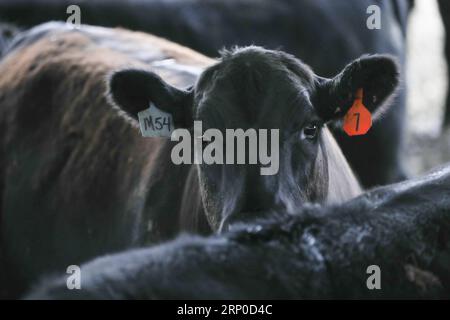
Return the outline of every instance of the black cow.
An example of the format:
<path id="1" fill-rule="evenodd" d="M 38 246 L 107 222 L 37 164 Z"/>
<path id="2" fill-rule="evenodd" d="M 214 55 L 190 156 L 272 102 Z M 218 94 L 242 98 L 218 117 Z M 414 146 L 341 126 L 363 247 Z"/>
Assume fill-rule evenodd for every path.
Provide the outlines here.
<path id="1" fill-rule="evenodd" d="M 172 242 L 146 249 L 135 250 L 98 258 L 81 266 L 80 290 L 69 290 L 67 286 L 68 275 L 45 279 L 28 295 L 27 299 L 248 299 L 417 298 L 450 298 L 450 237 L 450 198 L 445 196 L 450 192 L 450 170 L 448 166 L 422 178 L 376 189 L 341 205 L 328 207 L 308 206 L 301 208 L 294 216 L 283 213 L 246 225 L 239 225 L 227 234 L 205 238 L 184 236 Z M 369 266 L 379 266 L 381 289 L 368 290 L 367 282 L 374 271 L 367 272 Z"/>
<path id="2" fill-rule="evenodd" d="M 343 117 L 352 103 L 357 89 L 364 88 L 364 103 L 375 115 L 383 111 L 384 101 L 391 95 L 398 83 L 398 69 L 392 58 L 385 56 L 365 56 L 350 63 L 336 77 L 329 79 L 317 76 L 303 63 L 287 53 L 251 47 L 227 51 L 217 63 L 178 45 L 148 35 L 84 26 L 79 31 L 57 24 L 48 24 L 36 28 L 18 38 L 0 64 L 1 196 L 1 248 L 14 276 L 7 277 L 17 286 L 25 286 L 41 274 L 83 261 L 101 254 L 165 240 L 184 230 L 200 232 L 223 231 L 232 220 L 250 219 L 262 210 L 292 210 L 306 202 L 326 203 L 341 202 L 360 194 L 360 187 L 338 146 L 327 128 L 327 124 Z M 177 128 L 191 128 L 193 120 L 202 120 L 204 128 L 229 129 L 279 129 L 279 171 L 272 175 L 260 175 L 260 165 L 176 165 L 170 160 L 174 142 L 160 138 L 144 139 L 138 134 L 136 113 L 147 108 L 150 101 L 161 110 L 171 113 Z M 204 70 L 197 82 L 191 69 Z M 105 93 L 107 88 L 115 108 L 108 104 Z M 190 84 L 190 90 L 175 88 Z"/>
<path id="3" fill-rule="evenodd" d="M 142 30 L 161 36 L 211 56 L 216 56 L 219 49 L 234 46 L 259 45 L 272 49 L 280 49 L 300 58 L 319 74 L 329 77 L 334 76 L 350 61 L 366 53 L 387 53 L 396 56 L 404 69 L 406 24 L 411 0 L 374 1 L 370 0 L 277 0 L 188 0 L 143 0 L 131 1 L 113 0 L 80 2 L 82 22 L 110 26 L 125 26 L 131 29 Z M 383 124 L 375 124 L 373 129 L 366 136 L 349 138 L 338 125 L 331 128 L 338 142 L 363 185 L 367 187 L 402 180 L 405 176 L 401 163 L 401 153 L 405 115 L 405 88 L 401 87 L 395 100 L 395 111 L 385 112 Z M 0 19 L 30 25 L 49 20 L 64 20 L 69 16 L 66 12 L 67 7 L 78 2 L 70 0 L 24 0 L 0 3 Z M 381 29 L 368 30 L 366 22 L 370 15 L 367 11 L 372 4 L 380 7 Z"/>
<path id="4" fill-rule="evenodd" d="M 438 2 L 445 30 L 445 55 L 447 63 L 450 62 L 450 5 L 449 1 L 443 0 L 439 0 Z M 447 88 L 447 93 L 445 105 L 446 106 L 444 116 L 444 125 L 449 126 L 450 124 L 450 83 Z M 447 69 L 450 71 L 450 68 Z"/>

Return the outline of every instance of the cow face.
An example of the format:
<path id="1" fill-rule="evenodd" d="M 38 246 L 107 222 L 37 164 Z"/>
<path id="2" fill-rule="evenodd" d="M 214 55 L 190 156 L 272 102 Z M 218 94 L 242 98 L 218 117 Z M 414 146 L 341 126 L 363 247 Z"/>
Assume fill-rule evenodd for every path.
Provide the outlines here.
<path id="1" fill-rule="evenodd" d="M 363 88 L 365 95 L 364 103 L 376 118 L 387 97 L 391 95 L 398 83 L 398 70 L 395 62 L 388 56 L 365 56 L 349 64 L 342 72 L 332 79 L 319 78 L 308 67 L 292 56 L 278 51 L 271 51 L 256 47 L 250 47 L 224 52 L 218 63 L 205 70 L 194 87 L 186 91 L 170 86 L 154 73 L 142 70 L 126 70 L 115 72 L 109 80 L 111 100 L 135 121 L 138 112 L 146 108 L 150 100 L 160 109 L 172 114 L 176 127 L 191 128 L 194 120 L 201 120 L 204 130 L 214 128 L 224 133 L 226 129 L 279 129 L 279 171 L 273 175 L 261 175 L 259 164 L 198 164 L 199 177 L 202 200 L 211 226 L 217 230 L 235 218 L 244 219 L 252 217 L 254 213 L 279 208 L 290 211 L 304 202 L 342 201 L 357 195 L 360 191 L 358 183 L 327 127 L 328 122 L 341 119 L 351 106 L 358 88 Z"/>

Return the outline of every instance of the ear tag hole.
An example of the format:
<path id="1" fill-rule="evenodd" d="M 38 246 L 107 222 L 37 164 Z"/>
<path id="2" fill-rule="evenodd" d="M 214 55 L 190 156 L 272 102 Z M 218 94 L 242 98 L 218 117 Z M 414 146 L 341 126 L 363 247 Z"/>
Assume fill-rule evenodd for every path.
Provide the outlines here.
<path id="1" fill-rule="evenodd" d="M 351 108 L 349 109 L 344 118 L 343 127 L 344 131 L 350 136 L 365 135 L 372 126 L 372 119 L 371 114 L 368 109 L 364 106 L 363 101 L 363 89 L 359 88 L 356 93 L 354 102 Z"/>
<path id="2" fill-rule="evenodd" d="M 170 137 L 172 132 L 174 129 L 174 125 L 172 115 L 159 109 L 152 103 L 150 103 L 149 108 L 138 113 L 139 124 L 142 136 L 145 137 Z"/>

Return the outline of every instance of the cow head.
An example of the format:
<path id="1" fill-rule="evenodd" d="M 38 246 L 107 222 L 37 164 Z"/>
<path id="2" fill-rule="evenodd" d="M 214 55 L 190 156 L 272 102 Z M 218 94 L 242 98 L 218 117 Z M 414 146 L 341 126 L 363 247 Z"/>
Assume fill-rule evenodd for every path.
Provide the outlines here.
<path id="1" fill-rule="evenodd" d="M 241 219 L 251 217 L 253 212 L 281 208 L 290 211 L 305 201 L 320 202 L 343 201 L 360 193 L 359 185 L 334 139 L 327 128 L 327 122 L 341 120 L 351 106 L 358 88 L 364 88 L 364 104 L 376 118 L 381 113 L 386 100 L 394 91 L 398 83 L 398 67 L 391 57 L 378 55 L 365 56 L 352 62 L 331 80 L 314 75 L 310 68 L 294 57 L 283 52 L 266 50 L 258 47 L 248 47 L 224 52 L 219 62 L 204 71 L 194 87 L 188 90 L 181 90 L 168 84 L 154 73 L 143 70 L 124 70 L 114 73 L 109 80 L 111 100 L 136 122 L 138 112 L 146 108 L 151 100 L 160 110 L 171 113 L 177 128 L 191 128 L 194 120 L 202 120 L 204 129 L 215 128 L 221 131 L 228 129 L 279 129 L 279 172 L 274 175 L 260 175 L 259 165 L 198 165 L 200 186 L 204 207 L 211 225 L 216 230 L 234 218 Z"/>

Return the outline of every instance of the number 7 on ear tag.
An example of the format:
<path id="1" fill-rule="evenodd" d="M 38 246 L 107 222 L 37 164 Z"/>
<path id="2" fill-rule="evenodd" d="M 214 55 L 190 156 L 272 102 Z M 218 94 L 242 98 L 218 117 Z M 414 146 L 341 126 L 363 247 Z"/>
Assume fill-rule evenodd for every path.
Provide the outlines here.
<path id="1" fill-rule="evenodd" d="M 350 136 L 362 135 L 366 134 L 372 125 L 372 121 L 371 114 L 368 109 L 364 106 L 363 101 L 363 89 L 359 88 L 356 93 L 354 102 L 352 106 L 348 111 L 344 118 L 343 128 L 346 133 Z"/>

